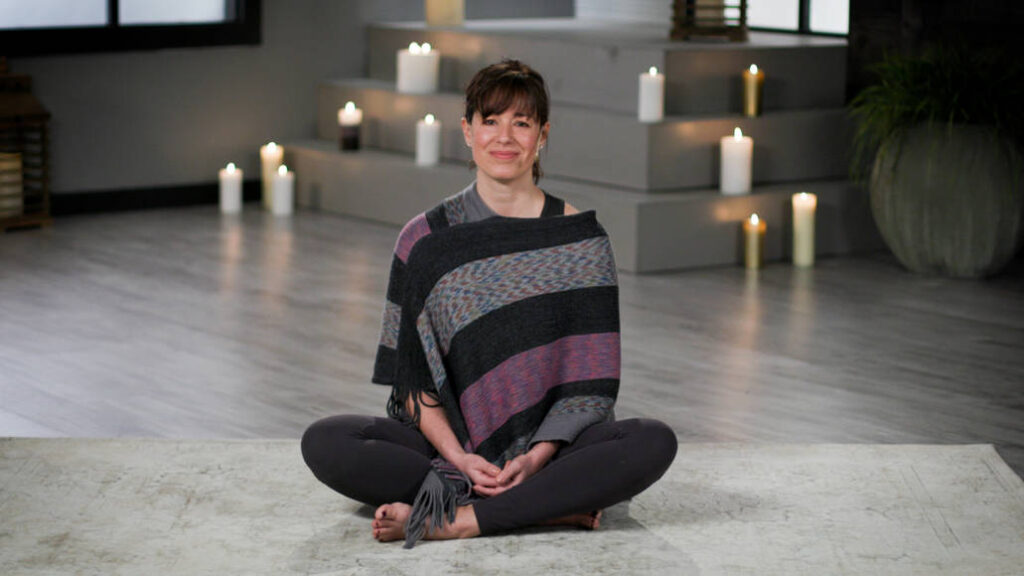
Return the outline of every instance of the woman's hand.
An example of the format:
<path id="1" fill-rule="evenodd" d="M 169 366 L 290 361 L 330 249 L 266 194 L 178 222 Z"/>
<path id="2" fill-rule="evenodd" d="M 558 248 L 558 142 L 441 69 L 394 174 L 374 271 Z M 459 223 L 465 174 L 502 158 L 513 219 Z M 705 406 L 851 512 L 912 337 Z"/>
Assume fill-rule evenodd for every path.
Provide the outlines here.
<path id="1" fill-rule="evenodd" d="M 419 428 L 421 432 L 442 457 L 453 464 L 477 486 L 493 487 L 497 486 L 496 478 L 502 470 L 477 454 L 466 453 L 453 432 L 442 407 L 431 402 L 422 394 L 417 400 L 420 405 L 420 413 Z M 411 395 L 405 409 L 412 414 L 415 408 L 414 401 Z"/>
<path id="2" fill-rule="evenodd" d="M 470 453 L 464 453 L 457 461 L 452 463 L 473 482 L 475 491 L 478 487 L 492 488 L 497 486 L 497 478 L 502 470 L 479 455 Z"/>
<path id="3" fill-rule="evenodd" d="M 474 491 L 481 495 L 490 497 L 501 493 L 521 483 L 544 467 L 557 450 L 558 444 L 551 442 L 539 442 L 530 451 L 506 462 L 505 467 L 494 478 L 494 484 L 479 484 L 474 486 Z"/>
<path id="4" fill-rule="evenodd" d="M 535 465 L 532 459 L 526 453 L 506 462 L 505 466 L 495 478 L 495 483 L 491 486 L 484 485 L 474 486 L 474 490 L 479 494 L 490 497 L 501 493 L 521 483 L 539 470 Z"/>

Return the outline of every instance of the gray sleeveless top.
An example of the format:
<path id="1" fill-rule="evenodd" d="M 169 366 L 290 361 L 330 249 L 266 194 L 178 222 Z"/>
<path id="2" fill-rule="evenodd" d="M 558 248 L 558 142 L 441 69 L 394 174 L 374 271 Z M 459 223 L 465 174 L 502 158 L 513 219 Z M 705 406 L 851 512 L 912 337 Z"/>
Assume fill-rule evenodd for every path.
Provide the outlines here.
<path id="1" fill-rule="evenodd" d="M 463 209 L 465 214 L 465 222 L 475 222 L 484 220 L 498 215 L 486 205 L 480 196 L 474 182 L 461 192 Z M 564 200 L 550 195 L 544 191 L 545 201 L 540 218 L 553 216 L 564 215 Z"/>

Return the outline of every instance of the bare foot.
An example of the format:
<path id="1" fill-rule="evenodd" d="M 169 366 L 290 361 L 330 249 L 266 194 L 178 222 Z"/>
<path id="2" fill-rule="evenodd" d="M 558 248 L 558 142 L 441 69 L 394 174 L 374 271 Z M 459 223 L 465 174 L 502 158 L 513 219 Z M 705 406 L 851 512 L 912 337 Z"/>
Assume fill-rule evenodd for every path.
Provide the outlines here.
<path id="1" fill-rule="evenodd" d="M 405 526 L 412 509 L 410 505 L 399 502 L 379 506 L 374 515 L 374 519 L 372 523 L 373 536 L 377 541 L 385 542 L 405 539 Z M 472 506 L 457 507 L 455 522 L 445 525 L 441 530 L 429 529 L 423 539 L 430 540 L 440 540 L 475 537 L 480 534 Z"/>
<path id="2" fill-rule="evenodd" d="M 405 539 L 405 524 L 411 512 L 411 505 L 399 502 L 382 505 L 375 511 L 372 527 L 374 539 L 383 542 Z"/>
<path id="3" fill-rule="evenodd" d="M 600 520 L 603 515 L 603 510 L 598 510 L 591 513 L 573 514 L 558 518 L 542 523 L 543 525 L 558 526 L 566 525 L 567 526 L 575 526 L 590 530 L 595 530 L 599 528 L 600 524 Z"/>

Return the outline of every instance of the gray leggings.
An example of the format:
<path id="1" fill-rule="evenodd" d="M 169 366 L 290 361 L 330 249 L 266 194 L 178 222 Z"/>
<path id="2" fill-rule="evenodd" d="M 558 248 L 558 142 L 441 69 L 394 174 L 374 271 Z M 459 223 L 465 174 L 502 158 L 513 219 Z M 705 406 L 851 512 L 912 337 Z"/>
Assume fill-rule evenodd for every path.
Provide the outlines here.
<path id="1" fill-rule="evenodd" d="M 571 514 L 592 512 L 625 500 L 641 492 L 663 475 L 675 457 L 677 442 L 674 432 L 658 420 L 632 419 L 593 425 L 580 434 L 573 443 L 562 446 L 554 458 L 539 472 L 522 483 L 498 495 L 473 503 L 474 510 L 482 535 L 534 525 Z M 437 453 L 420 432 L 387 418 L 351 415 L 323 418 L 308 428 L 302 439 L 302 455 L 316 478 L 334 490 L 352 499 L 374 506 L 397 501 L 411 504 Z"/>

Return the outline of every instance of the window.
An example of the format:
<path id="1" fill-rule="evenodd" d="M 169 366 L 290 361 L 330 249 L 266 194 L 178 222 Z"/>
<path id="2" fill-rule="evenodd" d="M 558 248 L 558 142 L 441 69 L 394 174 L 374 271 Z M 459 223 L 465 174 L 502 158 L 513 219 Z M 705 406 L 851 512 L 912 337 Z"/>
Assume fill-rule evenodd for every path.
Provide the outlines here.
<path id="1" fill-rule="evenodd" d="M 17 28 L 44 28 L 90 26 L 105 26 L 107 22 L 107 0 L 83 0 L 78 2 L 63 0 L 35 0 L 28 2 L 21 0 L 0 0 L 0 28 L 6 29 Z"/>
<path id="2" fill-rule="evenodd" d="M 124 25 L 182 23 L 217 23 L 226 21 L 226 2 L 222 0 L 180 0 L 160 2 L 154 2 L 150 0 L 120 0 L 118 5 L 119 17 L 119 22 Z"/>
<path id="3" fill-rule="evenodd" d="M 799 12 L 800 0 L 748 0 L 747 9 L 747 27 L 795 31 L 799 29 L 800 16 Z"/>
<path id="4" fill-rule="evenodd" d="M 756 29 L 790 31 L 804 33 L 831 34 L 844 35 L 848 34 L 849 18 L 849 0 L 747 0 L 747 26 Z"/>
<path id="5" fill-rule="evenodd" d="M 258 44 L 260 39 L 260 0 L 0 0 L 0 54 L 13 56 L 131 50 L 240 44 Z"/>
<path id="6" fill-rule="evenodd" d="M 810 11 L 810 27 L 812 32 L 840 34 L 848 34 L 849 22 L 849 0 L 811 0 Z"/>

